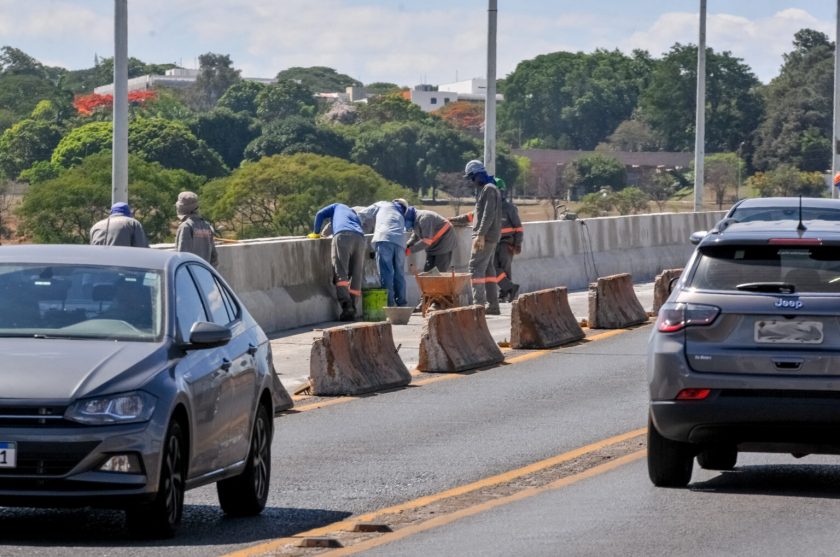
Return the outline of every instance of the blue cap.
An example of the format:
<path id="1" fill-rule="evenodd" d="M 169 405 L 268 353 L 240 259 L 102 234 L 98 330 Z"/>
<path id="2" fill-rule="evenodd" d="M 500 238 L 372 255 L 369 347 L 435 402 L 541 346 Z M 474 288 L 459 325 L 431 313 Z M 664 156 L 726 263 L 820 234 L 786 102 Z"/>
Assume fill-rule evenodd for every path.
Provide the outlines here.
<path id="1" fill-rule="evenodd" d="M 131 210 L 128 204 L 124 202 L 117 202 L 112 205 L 111 210 L 111 215 L 118 214 L 123 215 L 129 217 L 133 216 Z"/>

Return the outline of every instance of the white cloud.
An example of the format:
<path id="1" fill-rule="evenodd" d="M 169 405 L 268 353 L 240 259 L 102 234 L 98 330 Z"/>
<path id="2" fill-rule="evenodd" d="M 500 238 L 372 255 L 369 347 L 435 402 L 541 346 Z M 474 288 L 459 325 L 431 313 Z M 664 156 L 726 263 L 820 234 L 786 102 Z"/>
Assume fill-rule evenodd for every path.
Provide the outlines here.
<path id="1" fill-rule="evenodd" d="M 709 13 L 707 17 L 707 45 L 717 51 L 729 51 L 746 61 L 761 80 L 766 82 L 776 76 L 782 63 L 782 55 L 792 49 L 792 40 L 795 33 L 802 28 L 813 28 L 834 36 L 831 23 L 816 18 L 804 10 L 791 8 L 780 11 L 768 17 L 752 19 L 723 13 Z M 651 27 L 644 31 L 636 32 L 621 44 L 625 49 L 640 48 L 648 50 L 656 56 L 666 51 L 676 42 L 697 44 L 699 23 L 697 13 L 672 12 L 661 15 Z"/>

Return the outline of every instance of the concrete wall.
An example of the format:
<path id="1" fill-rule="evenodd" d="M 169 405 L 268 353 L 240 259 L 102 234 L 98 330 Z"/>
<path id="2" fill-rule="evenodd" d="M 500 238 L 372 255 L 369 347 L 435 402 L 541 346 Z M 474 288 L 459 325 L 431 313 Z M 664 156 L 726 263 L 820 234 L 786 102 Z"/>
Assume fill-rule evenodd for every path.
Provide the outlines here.
<path id="1" fill-rule="evenodd" d="M 710 229 L 722 216 L 723 212 L 677 213 L 526 223 L 523 253 L 514 259 L 514 281 L 520 284 L 524 292 L 563 285 L 572 290 L 585 288 L 598 277 L 625 272 L 632 274 L 635 282 L 652 280 L 663 269 L 683 266 L 694 248 L 687 240 L 693 231 Z M 220 271 L 239 295 L 249 310 L 267 331 L 278 331 L 336 319 L 339 307 L 335 301 L 330 258 L 330 240 L 291 239 L 271 239 L 219 246 Z M 409 303 L 416 304 L 420 296 L 411 272 L 422 269 L 426 256 L 422 253 L 410 256 L 405 264 Z M 471 238 L 469 228 L 458 229 L 458 246 L 453 262 L 457 271 L 467 271 Z M 366 266 L 365 287 L 378 287 L 374 262 L 368 258 Z"/>

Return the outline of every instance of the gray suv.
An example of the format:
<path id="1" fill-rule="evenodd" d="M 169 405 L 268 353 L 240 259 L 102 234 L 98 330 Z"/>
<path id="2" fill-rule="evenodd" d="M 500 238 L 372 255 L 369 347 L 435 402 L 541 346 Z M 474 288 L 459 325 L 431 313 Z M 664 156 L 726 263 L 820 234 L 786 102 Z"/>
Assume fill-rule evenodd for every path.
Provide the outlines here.
<path id="1" fill-rule="evenodd" d="M 783 220 L 733 223 L 720 232 L 709 234 L 699 244 L 659 315 L 648 345 L 650 402 L 648 432 L 648 468 L 651 481 L 658 486 L 683 487 L 690 481 L 695 456 L 701 468 L 726 471 L 735 467 L 738 451 L 790 453 L 797 457 L 812 453 L 840 454 L 840 222 Z"/>

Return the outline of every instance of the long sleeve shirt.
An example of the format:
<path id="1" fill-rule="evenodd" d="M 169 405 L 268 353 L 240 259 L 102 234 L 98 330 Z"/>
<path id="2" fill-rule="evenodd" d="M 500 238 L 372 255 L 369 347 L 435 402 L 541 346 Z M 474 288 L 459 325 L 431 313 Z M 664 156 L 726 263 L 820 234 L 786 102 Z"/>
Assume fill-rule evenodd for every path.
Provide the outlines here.
<path id="1" fill-rule="evenodd" d="M 499 241 L 501 233 L 501 198 L 500 193 L 494 183 L 489 183 L 484 185 L 476 201 L 473 224 L 473 237 L 483 236 L 486 242 L 491 242 L 495 243 Z"/>
<path id="2" fill-rule="evenodd" d="M 326 219 L 330 219 L 333 236 L 346 231 L 364 235 L 360 219 L 354 210 L 347 205 L 336 203 L 323 208 L 316 214 L 313 230 L 316 233 L 320 233 Z"/>
<path id="3" fill-rule="evenodd" d="M 416 253 L 425 249 L 429 255 L 436 255 L 451 252 L 455 246 L 455 234 L 449 221 L 437 213 L 425 210 L 417 210 L 412 233 L 407 245 L 410 253 Z"/>
<path id="4" fill-rule="evenodd" d="M 390 242 L 396 244 L 405 249 L 406 245 L 405 218 L 402 213 L 393 202 L 383 201 L 374 204 L 366 208 L 360 212 L 361 219 L 371 219 L 375 222 L 374 226 L 372 242 L 374 244 L 380 242 Z"/>
<path id="5" fill-rule="evenodd" d="M 134 218 L 122 215 L 112 215 L 94 224 L 90 232 L 90 241 L 91 245 L 109 245 L 133 247 L 149 247 L 148 241 L 141 223 Z"/>
<path id="6" fill-rule="evenodd" d="M 201 217 L 195 214 L 191 214 L 184 217 L 176 233 L 176 251 L 193 253 L 208 262 L 215 268 L 218 264 L 218 258 L 213 230 L 209 223 Z"/>
<path id="7" fill-rule="evenodd" d="M 524 233 L 524 228 L 520 219 L 516 206 L 508 200 L 502 200 L 501 238 L 499 242 L 510 243 L 515 247 L 522 245 Z"/>

